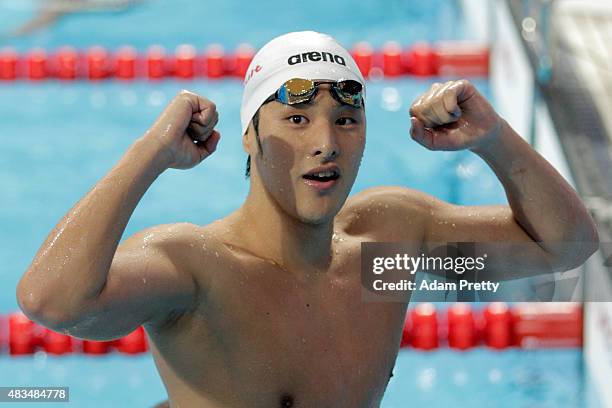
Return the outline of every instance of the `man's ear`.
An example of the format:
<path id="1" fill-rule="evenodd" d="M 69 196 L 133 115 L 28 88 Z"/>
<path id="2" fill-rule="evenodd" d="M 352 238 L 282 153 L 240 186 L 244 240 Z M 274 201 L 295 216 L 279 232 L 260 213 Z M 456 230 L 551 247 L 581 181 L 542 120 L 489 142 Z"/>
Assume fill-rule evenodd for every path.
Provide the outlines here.
<path id="1" fill-rule="evenodd" d="M 250 154 L 250 142 L 251 136 L 250 136 L 253 131 L 253 126 L 252 121 L 251 121 L 248 126 L 246 131 L 243 135 L 242 139 L 242 143 L 244 151 L 248 154 Z"/>

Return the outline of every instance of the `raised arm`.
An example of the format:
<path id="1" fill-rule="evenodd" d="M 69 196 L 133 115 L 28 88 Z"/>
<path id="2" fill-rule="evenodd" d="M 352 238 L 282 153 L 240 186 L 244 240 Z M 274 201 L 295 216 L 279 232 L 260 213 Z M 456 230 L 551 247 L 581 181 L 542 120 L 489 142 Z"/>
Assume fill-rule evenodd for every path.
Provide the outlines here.
<path id="1" fill-rule="evenodd" d="M 167 226 L 155 227 L 135 235 L 118 245 L 130 217 L 139 201 L 152 183 L 167 168 L 187 169 L 198 164 L 215 150 L 220 136 L 214 129 L 218 119 L 214 103 L 184 90 L 173 99 L 151 128 L 133 143 L 121 159 L 57 224 L 41 247 L 17 286 L 17 300 L 24 313 L 33 320 L 50 328 L 83 337 L 98 338 L 113 338 L 129 332 L 141 324 L 161 317 L 164 313 L 186 306 L 197 292 L 195 281 L 174 254 L 189 232 L 189 225 L 178 225 L 178 231 L 168 231 Z"/>
<path id="2" fill-rule="evenodd" d="M 477 207 L 455 206 L 439 201 L 433 201 L 433 216 L 426 240 L 496 241 L 534 243 L 540 247 L 524 245 L 525 254 L 514 253 L 512 259 L 501 259 L 505 262 L 514 261 L 518 255 L 524 255 L 524 261 L 536 263 L 544 261 L 556 270 L 567 270 L 582 264 L 598 247 L 598 237 L 596 225 L 576 192 L 554 168 L 501 118 L 470 82 L 463 80 L 434 85 L 431 90 L 419 98 L 411 108 L 412 124 L 411 134 L 414 140 L 431 150 L 453 150 L 468 149 L 482 158 L 493 170 L 504 187 L 510 205 Z"/>
<path id="3" fill-rule="evenodd" d="M 467 149 L 479 155 L 494 171 L 506 191 L 509 205 L 464 206 L 449 203 L 422 192 L 402 187 L 382 187 L 362 193 L 361 202 L 375 201 L 381 204 L 389 222 L 384 223 L 385 240 L 401 241 L 413 238 L 415 229 L 422 232 L 420 236 L 425 248 L 430 249 L 432 245 L 453 242 L 471 242 L 484 243 L 478 250 L 489 255 L 486 265 L 487 278 L 503 280 L 572 269 L 582 264 L 595 252 L 599 245 L 597 227 L 576 192 L 552 166 L 514 131 L 493 109 L 483 96 L 466 80 L 436 84 L 414 102 L 410 110 L 412 124 L 411 137 L 429 150 L 458 150 Z"/>

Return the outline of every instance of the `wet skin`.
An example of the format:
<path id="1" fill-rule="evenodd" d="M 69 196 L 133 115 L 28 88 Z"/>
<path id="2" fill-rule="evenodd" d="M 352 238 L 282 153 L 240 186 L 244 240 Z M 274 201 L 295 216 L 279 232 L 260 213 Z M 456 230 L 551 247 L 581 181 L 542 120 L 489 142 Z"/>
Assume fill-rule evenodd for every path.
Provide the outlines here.
<path id="1" fill-rule="evenodd" d="M 130 216 L 147 188 L 168 168 L 187 169 L 197 165 L 215 151 L 220 135 L 214 128 L 218 119 L 214 103 L 189 92 L 178 94 L 146 134 L 137 140 L 109 173 L 68 212 L 49 235 L 16 288 L 19 305 L 30 318 L 50 328 L 79 337 L 102 340 L 120 337 L 143 325 L 151 341 L 151 350 L 173 407 L 379 407 L 398 351 L 407 302 L 363 302 L 360 272 L 360 244 L 365 241 L 412 242 L 415 248 L 434 242 L 481 242 L 510 241 L 530 244 L 521 255 L 501 251 L 488 258 L 488 279 L 511 271 L 515 278 L 551 272 L 540 267 L 549 264 L 555 272 L 580 266 L 598 247 L 597 230 L 587 210 L 560 174 L 498 117 L 484 98 L 466 80 L 435 85 L 412 105 L 412 138 L 431 150 L 469 149 L 483 158 L 493 169 L 507 192 L 509 205 L 456 206 L 410 188 L 385 186 L 365 190 L 347 198 L 356 176 L 365 144 L 365 112 L 337 104 L 323 84 L 313 104 L 291 107 L 272 102 L 261 107 L 258 144 L 251 124 L 241 143 L 252 159 L 250 191 L 243 205 L 228 216 L 206 226 L 184 223 L 149 227 L 118 244 Z M 341 176 L 333 184 L 314 185 L 303 177 L 321 166 L 334 166 Z M 559 251 L 554 244 L 565 241 L 581 243 L 576 251 Z"/>
<path id="2" fill-rule="evenodd" d="M 365 117 L 362 110 L 339 105 L 323 85 L 313 104 L 291 108 L 275 102 L 262 106 L 259 132 L 261 154 L 250 130 L 244 140 L 245 148 L 252 156 L 252 186 L 244 207 L 225 218 L 205 227 L 188 224 L 170 226 L 158 233 L 183 240 L 176 251 L 198 282 L 198 287 L 207 289 L 190 310 L 182 312 L 161 327 L 153 323 L 145 326 L 151 338 L 156 362 L 174 404 L 188 406 L 195 401 L 205 401 L 211 406 L 375 407 L 380 403 L 398 351 L 406 303 L 366 303 L 361 300 L 360 243 L 390 236 L 382 229 L 384 200 L 376 200 L 385 190 L 374 190 L 346 199 L 357 173 L 365 141 Z M 322 191 L 307 184 L 302 176 L 314 167 L 336 164 L 341 174 L 333 187 Z M 412 239 L 421 241 L 423 232 L 415 212 Z M 286 245 L 270 245 L 269 239 Z M 176 354 L 177 346 L 185 351 Z"/>

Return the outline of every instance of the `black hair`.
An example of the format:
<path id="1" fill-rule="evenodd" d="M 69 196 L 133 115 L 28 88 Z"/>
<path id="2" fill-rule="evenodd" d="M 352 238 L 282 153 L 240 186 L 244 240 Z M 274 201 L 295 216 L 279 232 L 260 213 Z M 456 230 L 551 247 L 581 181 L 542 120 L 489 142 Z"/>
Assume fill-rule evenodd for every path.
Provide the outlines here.
<path id="1" fill-rule="evenodd" d="M 261 142 L 258 134 L 259 118 L 259 111 L 264 104 L 270 102 L 270 100 L 266 100 L 257 110 L 254 115 L 252 119 L 253 126 L 258 147 L 258 153 L 262 152 Z M 250 177 L 251 158 L 250 154 L 247 158 L 245 174 L 245 179 Z"/>

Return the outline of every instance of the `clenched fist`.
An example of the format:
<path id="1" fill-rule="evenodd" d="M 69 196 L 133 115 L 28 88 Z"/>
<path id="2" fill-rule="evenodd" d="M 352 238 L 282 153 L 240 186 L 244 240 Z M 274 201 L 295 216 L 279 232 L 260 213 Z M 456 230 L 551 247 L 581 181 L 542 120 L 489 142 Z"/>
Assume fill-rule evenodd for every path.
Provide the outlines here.
<path id="1" fill-rule="evenodd" d="M 151 143 L 159 143 L 169 168 L 188 169 L 198 164 L 215 151 L 220 138 L 220 133 L 214 129 L 218 121 L 218 115 L 215 104 L 207 99 L 189 91 L 183 90 L 171 101 L 144 137 Z"/>
<path id="2" fill-rule="evenodd" d="M 490 143 L 499 135 L 502 127 L 502 120 L 487 101 L 468 80 L 459 80 L 442 83 L 435 83 L 411 105 L 410 112 L 412 125 L 410 133 L 413 139 L 430 150 L 452 150 L 473 149 L 481 147 Z"/>

